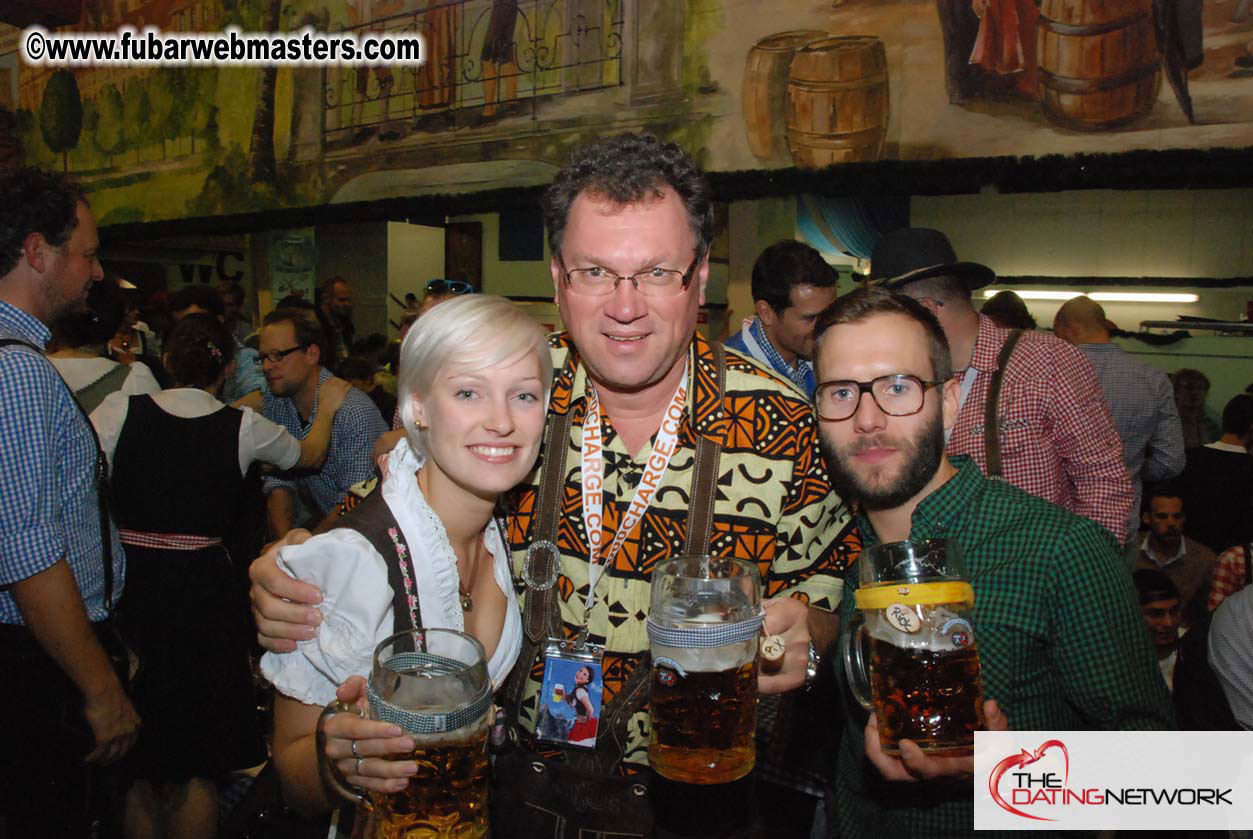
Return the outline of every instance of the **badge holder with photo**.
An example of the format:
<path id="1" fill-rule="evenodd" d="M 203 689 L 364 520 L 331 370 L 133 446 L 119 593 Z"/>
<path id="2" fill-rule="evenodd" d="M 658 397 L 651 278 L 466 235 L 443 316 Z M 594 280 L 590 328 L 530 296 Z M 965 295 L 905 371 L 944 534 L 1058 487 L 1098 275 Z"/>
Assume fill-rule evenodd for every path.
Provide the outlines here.
<path id="1" fill-rule="evenodd" d="M 539 740 L 577 748 L 595 749 L 603 698 L 603 647 L 583 641 L 550 638 L 544 645 L 545 666 L 537 713 L 536 736 Z M 585 683 L 579 683 L 579 673 L 585 669 L 589 672 Z M 584 697 L 590 706 L 590 715 L 582 704 Z"/>

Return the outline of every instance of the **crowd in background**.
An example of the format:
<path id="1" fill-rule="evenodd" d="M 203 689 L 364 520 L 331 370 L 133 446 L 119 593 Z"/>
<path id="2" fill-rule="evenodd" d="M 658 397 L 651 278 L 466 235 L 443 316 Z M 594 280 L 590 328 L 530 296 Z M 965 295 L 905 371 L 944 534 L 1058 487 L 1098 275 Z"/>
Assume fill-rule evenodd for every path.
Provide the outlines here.
<path id="1" fill-rule="evenodd" d="M 446 620 L 480 637 L 474 602 L 499 606 L 492 675 L 499 688 L 519 654 L 517 589 L 536 593 L 508 569 L 536 538 L 543 488 L 526 476 L 539 448 L 545 392 L 552 415 L 605 416 L 607 473 L 622 497 L 639 482 L 632 461 L 660 432 L 631 411 L 640 392 L 662 391 L 661 408 L 693 391 L 705 401 L 687 407 L 681 448 L 716 434 L 718 414 L 761 410 L 721 438 L 724 478 L 710 507 L 708 551 L 734 553 L 755 540 L 770 547 L 765 574 L 773 599 L 766 626 L 794 639 L 779 677 L 762 677 L 763 709 L 777 693 L 798 701 L 766 713 L 754 819 L 789 820 L 779 836 L 861 835 L 889 813 L 881 782 L 917 778 L 913 756 L 888 759 L 874 748 L 874 717 L 827 725 L 830 743 L 788 721 L 817 719 L 839 706 L 826 654 L 851 606 L 856 550 L 862 545 L 939 532 L 971 508 L 986 518 L 959 525 L 981 537 L 970 561 L 995 570 L 973 584 L 1052 594 L 1060 559 L 1087 591 L 1045 618 L 1077 617 L 1067 649 L 1040 652 L 989 643 L 988 683 L 1010 718 L 1051 728 L 1253 728 L 1253 674 L 1247 649 L 1253 558 L 1253 389 L 1225 395 L 1221 418 L 1206 413 L 1211 383 L 1202 370 L 1155 371 L 1124 351 L 1099 305 L 1083 296 L 1065 303 L 1048 333 L 1006 292 L 976 311 L 970 293 L 996 281 L 991 268 L 959 259 L 940 231 L 908 228 L 887 234 L 875 251 L 868 288 L 839 294 L 834 270 L 807 244 L 783 241 L 765 249 L 752 275 L 755 312 L 719 346 L 695 331 L 714 219 L 702 173 L 678 147 L 627 134 L 563 171 L 545 201 L 557 296 L 569 332 L 551 340 L 551 359 L 519 310 L 456 279 L 433 279 L 405 299 L 399 342 L 355 332 L 350 281 L 332 277 L 309 299 L 287 296 L 262 318 L 240 285 L 192 285 L 145 299 L 99 266 L 95 225 L 83 197 L 52 176 L 22 173 L 5 188 L 50 196 L 46 217 L 0 224 L 23 232 L 0 276 L 0 389 L 8 490 L 25 494 L 5 515 L 0 647 L 15 678 L 41 684 L 56 679 L 59 713 L 86 703 L 96 747 L 89 758 L 118 765 L 119 827 L 129 836 L 213 836 L 236 815 L 245 775 L 275 754 L 287 793 L 304 788 L 306 809 L 328 809 L 316 774 L 328 759 L 382 790 L 384 774 L 357 750 L 377 734 L 339 722 L 314 738 L 315 718 L 280 685 L 280 742 L 266 743 L 268 689 L 256 673 L 256 628 L 271 656 L 293 653 L 290 603 L 268 539 L 294 546 L 314 530 L 347 545 L 340 528 L 373 487 L 427 500 L 443 527 L 422 525 L 451 574 Z M 27 583 L 60 557 L 79 578 L 84 638 L 118 629 L 142 662 L 126 694 L 106 676 L 100 704 L 48 646 Z M 476 415 L 459 384 L 446 405 L 435 398 L 467 336 L 430 351 L 453 327 L 453 313 L 485 311 L 512 325 L 510 351 L 489 363 L 518 416 Z M 460 416 L 525 449 L 504 486 L 470 487 L 453 455 Z M 571 605 L 560 617 L 571 636 L 590 627 L 593 551 L 554 524 L 554 549 L 589 582 L 587 614 Z M 947 799 L 934 809 L 910 804 L 890 813 L 902 829 L 943 831 L 966 822 L 968 803 Z M 907 452 L 911 466 L 889 492 L 859 458 L 872 448 Z M 647 539 L 677 553 L 687 508 L 650 513 Z M 635 725 L 614 767 L 624 777 L 645 768 L 646 729 Z M 1042 676 L 1056 695 L 1017 696 L 1001 657 Z M 621 588 L 647 607 L 647 574 L 624 558 Z M 609 660 L 624 692 L 639 649 L 608 650 Z M 82 781 L 70 778 L 26 802 L 33 813 Z M 635 265 L 633 250 L 656 241 L 666 264 Z M 56 506 L 66 539 L 30 524 Z M 48 716 L 50 709 L 10 697 L 8 714 Z M 29 732 L 11 731 L 13 754 L 40 752 Z M 409 478 L 380 476 L 379 455 L 388 452 Z M 82 756 L 82 730 L 50 752 Z M 695 456 L 661 475 L 687 482 Z M 318 701 L 354 686 L 318 683 Z M 869 783 L 856 772 L 869 760 L 882 776 Z M 68 576 L 52 599 L 75 601 Z M 566 431 L 572 453 L 590 431 Z M 114 569 L 125 572 L 125 592 L 111 590 Z M 496 501 L 510 505 L 505 527 L 496 522 Z M 31 568 L 11 561 L 21 550 L 36 555 Z M 782 475 L 747 487 L 743 474 Z M 269 658 L 271 675 L 298 659 Z M 250 562 L 255 621 L 247 615 Z M 476 579 L 478 561 L 499 571 Z M 1006 724 L 994 702 L 987 720 Z"/>

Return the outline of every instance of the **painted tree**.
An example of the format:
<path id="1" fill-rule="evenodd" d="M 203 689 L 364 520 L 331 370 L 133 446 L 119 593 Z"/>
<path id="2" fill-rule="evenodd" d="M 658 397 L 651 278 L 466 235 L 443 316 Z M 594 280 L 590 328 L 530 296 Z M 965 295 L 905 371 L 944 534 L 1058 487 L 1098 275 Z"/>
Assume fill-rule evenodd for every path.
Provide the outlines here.
<path id="1" fill-rule="evenodd" d="M 123 124 L 127 143 L 136 153 L 136 164 L 140 163 L 140 154 L 142 147 L 148 144 L 151 135 L 150 124 L 151 107 L 145 83 L 140 79 L 133 79 L 125 88 L 123 95 Z"/>
<path id="2" fill-rule="evenodd" d="M 93 134 L 93 143 L 98 151 L 107 157 L 110 168 L 113 164 L 113 157 L 126 150 L 126 137 L 124 129 L 124 110 L 123 97 L 115 85 L 107 85 L 101 92 L 95 103 L 97 118 L 95 130 Z"/>
<path id="3" fill-rule="evenodd" d="M 166 140 L 175 140 L 187 133 L 186 118 L 190 109 L 190 103 L 186 95 L 186 84 L 184 71 L 171 67 L 160 67 L 149 77 L 148 92 L 150 107 L 149 123 L 153 140 L 161 143 L 162 159 L 166 160 Z"/>
<path id="4" fill-rule="evenodd" d="M 40 130 L 46 145 L 52 152 L 62 154 L 64 172 L 68 172 L 68 152 L 77 146 L 83 123 L 83 107 L 74 73 L 61 68 L 50 76 L 43 92 L 39 115 Z"/>
<path id="5" fill-rule="evenodd" d="M 206 68 L 189 68 L 186 72 L 187 88 L 185 94 L 190 100 L 188 122 L 191 140 L 191 152 L 195 154 L 195 144 L 197 136 L 202 136 L 211 150 L 217 147 L 216 99 L 218 83 L 218 70 L 215 66 Z"/>
<path id="6" fill-rule="evenodd" d="M 277 66 L 272 64 L 262 68 L 258 98 L 255 112 L 251 139 L 250 176 L 253 183 L 275 184 L 277 180 L 274 137 L 275 123 L 275 91 L 277 80 Z M 262 32 L 278 32 L 280 24 L 282 0 L 267 0 L 263 10 Z"/>
<path id="7" fill-rule="evenodd" d="M 82 136 L 89 138 L 93 138 L 98 128 L 99 120 L 99 112 L 95 103 L 90 99 L 83 102 L 82 130 L 81 131 Z M 93 139 L 90 148 L 95 149 L 94 139 Z M 84 143 L 85 148 L 88 145 Z"/>

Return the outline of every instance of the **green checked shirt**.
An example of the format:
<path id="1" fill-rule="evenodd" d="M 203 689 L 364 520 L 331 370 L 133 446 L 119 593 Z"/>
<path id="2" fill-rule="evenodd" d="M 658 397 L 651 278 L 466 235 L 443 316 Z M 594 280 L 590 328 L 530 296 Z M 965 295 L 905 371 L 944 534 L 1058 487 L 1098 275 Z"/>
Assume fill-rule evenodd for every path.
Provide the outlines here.
<path id="1" fill-rule="evenodd" d="M 912 517 L 911 539 L 954 539 L 961 548 L 975 594 L 974 623 L 987 699 L 996 699 L 1014 730 L 1140 730 L 1173 728 L 1171 705 L 1128 572 L 1109 533 L 1093 522 L 999 480 L 987 480 L 968 456 L 950 458 L 959 473 L 919 503 Z M 972 781 L 886 783 L 864 755 L 864 714 L 852 714 L 840 747 L 836 775 L 837 819 L 841 838 L 960 835 L 973 831 Z M 840 609 L 844 624 L 852 614 L 858 575 L 850 570 Z M 865 547 L 879 541 L 864 514 L 859 520 Z"/>

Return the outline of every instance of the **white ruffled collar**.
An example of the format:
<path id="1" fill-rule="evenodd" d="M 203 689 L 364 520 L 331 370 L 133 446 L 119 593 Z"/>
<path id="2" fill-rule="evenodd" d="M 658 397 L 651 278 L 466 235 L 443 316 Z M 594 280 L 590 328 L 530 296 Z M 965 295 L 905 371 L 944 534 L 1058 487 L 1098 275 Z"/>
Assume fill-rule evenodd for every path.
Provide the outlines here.
<path id="1" fill-rule="evenodd" d="M 416 578 L 422 582 L 417 587 L 423 623 L 429 626 L 443 626 L 464 632 L 464 614 L 460 606 L 460 580 L 456 557 L 443 524 L 424 496 L 419 486 L 416 473 L 425 461 L 412 448 L 408 440 L 403 437 L 389 455 L 387 474 L 381 490 L 405 537 Z M 507 675 L 508 667 L 498 678 L 496 665 L 507 658 L 510 666 L 520 647 L 521 624 L 516 597 L 511 580 L 511 558 L 498 523 L 494 520 L 488 522 L 483 533 L 485 545 L 493 557 L 493 571 L 498 586 L 509 602 L 500 641 L 488 667 L 497 684 Z"/>

